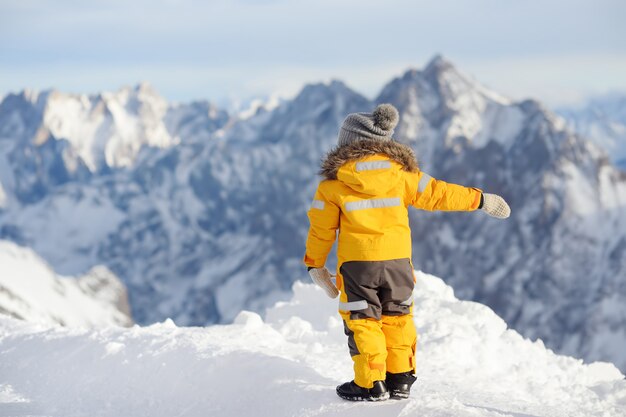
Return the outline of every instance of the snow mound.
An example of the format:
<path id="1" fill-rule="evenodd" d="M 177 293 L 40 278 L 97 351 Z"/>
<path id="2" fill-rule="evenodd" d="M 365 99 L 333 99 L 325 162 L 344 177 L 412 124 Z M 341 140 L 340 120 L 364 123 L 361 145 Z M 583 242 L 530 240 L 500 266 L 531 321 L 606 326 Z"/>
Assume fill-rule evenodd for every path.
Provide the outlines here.
<path id="1" fill-rule="evenodd" d="M 416 272 L 415 321 L 421 336 L 417 356 L 419 378 L 409 400 L 374 404 L 350 403 L 339 399 L 334 393 L 335 385 L 351 378 L 352 369 L 341 321 L 336 312 L 336 300 L 327 299 L 320 289 L 308 284 L 295 283 L 292 301 L 278 303 L 267 312 L 265 320 L 255 313 L 241 312 L 232 325 L 219 325 L 203 328 L 179 328 L 170 320 L 147 327 L 120 328 L 114 327 L 96 330 L 43 326 L 7 318 L 0 318 L 0 415 L 103 416 L 275 416 L 483 416 L 626 416 L 626 383 L 618 370 L 609 363 L 584 364 L 579 360 L 558 355 L 506 328 L 505 323 L 486 306 L 456 299 L 451 288 L 438 278 Z"/>
<path id="2" fill-rule="evenodd" d="M 92 326 L 117 325 L 128 326 L 133 325 L 125 287 L 113 273 L 103 266 L 96 266 L 86 274 L 77 279 L 59 276 L 37 255 L 31 250 L 7 241 L 0 240 L 0 312 L 20 319 L 49 325 Z"/>

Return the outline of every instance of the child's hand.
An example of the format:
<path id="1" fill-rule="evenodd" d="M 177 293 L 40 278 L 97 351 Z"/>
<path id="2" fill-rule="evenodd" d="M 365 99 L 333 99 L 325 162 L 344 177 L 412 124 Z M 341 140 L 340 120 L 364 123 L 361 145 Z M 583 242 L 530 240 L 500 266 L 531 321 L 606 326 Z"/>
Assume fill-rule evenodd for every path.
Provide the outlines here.
<path id="1" fill-rule="evenodd" d="M 333 276 L 325 266 L 321 268 L 313 268 L 309 270 L 309 274 L 314 283 L 324 290 L 327 295 L 331 298 L 335 298 L 339 295 L 339 291 L 333 283 L 331 279 Z"/>
<path id="2" fill-rule="evenodd" d="M 493 194 L 483 193 L 483 204 L 482 209 L 486 212 L 491 216 L 501 219 L 505 219 L 510 216 L 511 210 L 509 206 L 503 198 L 497 195 Z"/>

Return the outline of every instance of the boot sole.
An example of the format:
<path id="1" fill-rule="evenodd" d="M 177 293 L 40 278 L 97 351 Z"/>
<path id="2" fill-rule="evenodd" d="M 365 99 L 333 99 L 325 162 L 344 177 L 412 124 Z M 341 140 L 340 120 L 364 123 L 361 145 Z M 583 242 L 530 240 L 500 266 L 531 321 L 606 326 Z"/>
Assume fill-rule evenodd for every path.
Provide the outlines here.
<path id="1" fill-rule="evenodd" d="M 343 395 L 337 392 L 337 395 L 341 398 L 345 400 L 352 401 L 366 401 L 375 402 L 384 401 L 390 398 L 389 393 L 386 393 L 382 395 L 374 397 L 374 396 L 367 397 L 357 396 L 351 396 Z"/>

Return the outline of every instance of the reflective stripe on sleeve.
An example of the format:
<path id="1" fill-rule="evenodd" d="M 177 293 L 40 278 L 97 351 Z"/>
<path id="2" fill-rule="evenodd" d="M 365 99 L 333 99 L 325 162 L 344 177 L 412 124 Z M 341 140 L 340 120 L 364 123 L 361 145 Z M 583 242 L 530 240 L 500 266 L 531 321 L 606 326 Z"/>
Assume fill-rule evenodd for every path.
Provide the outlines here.
<path id="1" fill-rule="evenodd" d="M 311 205 L 311 209 L 314 209 L 323 210 L 325 206 L 325 204 L 323 201 L 319 200 L 313 200 Z"/>
<path id="2" fill-rule="evenodd" d="M 416 190 L 420 193 L 423 193 L 429 183 L 432 178 L 430 175 L 423 173 L 418 185 L 418 190 Z"/>
<path id="3" fill-rule="evenodd" d="M 394 198 L 390 198 L 374 199 L 364 200 L 349 202 L 345 204 L 345 208 L 348 212 L 352 211 L 377 208 L 393 207 L 400 206 L 401 202 L 399 197 Z"/>
<path id="4" fill-rule="evenodd" d="M 367 301 L 363 300 L 359 300 L 361 301 L 345 302 L 339 302 L 339 310 L 350 311 L 355 311 L 364 310 L 368 308 L 368 306 Z"/>
<path id="5" fill-rule="evenodd" d="M 360 172 L 370 170 L 387 169 L 391 168 L 391 162 L 389 161 L 369 161 L 365 162 L 357 162 L 356 165 L 356 171 Z"/>

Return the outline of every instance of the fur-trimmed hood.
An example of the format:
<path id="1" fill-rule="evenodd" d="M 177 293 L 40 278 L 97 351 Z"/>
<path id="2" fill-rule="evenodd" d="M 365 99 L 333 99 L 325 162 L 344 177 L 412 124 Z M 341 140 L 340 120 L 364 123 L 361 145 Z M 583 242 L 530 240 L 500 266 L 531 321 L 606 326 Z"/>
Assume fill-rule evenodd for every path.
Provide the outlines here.
<path id="1" fill-rule="evenodd" d="M 415 154 L 412 149 L 405 145 L 391 140 L 360 140 L 347 145 L 339 146 L 330 151 L 322 162 L 319 174 L 326 179 L 331 180 L 337 179 L 337 173 L 344 164 L 378 154 L 382 154 L 401 165 L 403 170 L 409 172 L 414 172 L 418 171 L 418 165 Z"/>

